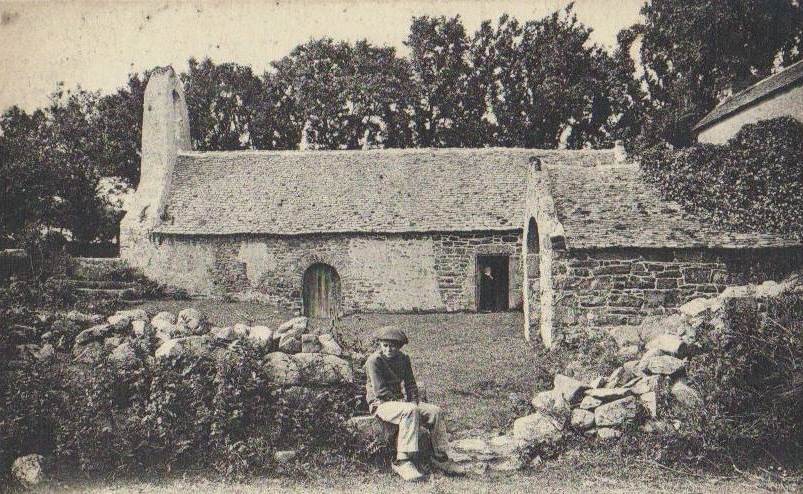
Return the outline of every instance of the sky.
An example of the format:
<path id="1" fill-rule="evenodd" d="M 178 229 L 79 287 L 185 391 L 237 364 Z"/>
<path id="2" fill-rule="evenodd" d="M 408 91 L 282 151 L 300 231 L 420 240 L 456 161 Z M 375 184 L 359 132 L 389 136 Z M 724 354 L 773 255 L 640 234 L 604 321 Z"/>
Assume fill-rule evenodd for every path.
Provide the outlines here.
<path id="1" fill-rule="evenodd" d="M 0 0 L 0 112 L 15 104 L 29 111 L 44 106 L 60 80 L 68 89 L 76 86 L 108 93 L 125 84 L 128 73 L 142 72 L 155 66 L 171 64 L 179 71 L 186 70 L 188 57 L 209 57 L 216 62 L 234 62 L 251 66 L 258 75 L 297 45 L 311 39 L 327 36 L 337 40 L 355 41 L 364 38 L 376 45 L 394 46 L 403 54 L 411 17 L 423 15 L 438 16 L 460 15 L 469 33 L 473 33 L 484 19 L 494 19 L 506 12 L 521 21 L 540 18 L 566 5 L 568 1 L 548 0 L 511 1 L 361 1 L 248 1 L 41 1 L 7 2 Z M 613 47 L 618 31 L 639 21 L 639 9 L 645 0 L 577 0 L 574 8 L 579 20 L 593 29 L 592 40 L 607 47 Z"/>

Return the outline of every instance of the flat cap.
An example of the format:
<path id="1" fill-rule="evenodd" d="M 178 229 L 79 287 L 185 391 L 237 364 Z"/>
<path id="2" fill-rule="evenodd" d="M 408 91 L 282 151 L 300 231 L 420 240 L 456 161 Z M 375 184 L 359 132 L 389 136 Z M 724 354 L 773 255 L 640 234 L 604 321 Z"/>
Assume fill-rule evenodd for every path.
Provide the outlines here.
<path id="1" fill-rule="evenodd" d="M 404 332 L 394 326 L 383 326 L 375 331 L 373 334 L 373 337 L 378 340 L 388 340 L 400 342 L 402 345 L 407 344 L 409 340 Z"/>

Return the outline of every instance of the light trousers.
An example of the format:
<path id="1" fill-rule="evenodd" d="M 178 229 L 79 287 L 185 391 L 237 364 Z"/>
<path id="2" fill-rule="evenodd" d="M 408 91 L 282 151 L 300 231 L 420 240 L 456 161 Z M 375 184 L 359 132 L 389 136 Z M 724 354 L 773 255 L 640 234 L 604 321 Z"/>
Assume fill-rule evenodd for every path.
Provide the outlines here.
<path id="1" fill-rule="evenodd" d="M 422 422 L 429 431 L 434 455 L 446 454 L 448 442 L 447 433 L 441 415 L 441 410 L 438 406 L 426 403 L 417 404 L 408 402 L 392 401 L 379 404 L 374 414 L 383 421 L 398 425 L 399 429 L 397 443 L 397 459 L 407 459 L 411 454 L 419 451 L 418 431 Z"/>

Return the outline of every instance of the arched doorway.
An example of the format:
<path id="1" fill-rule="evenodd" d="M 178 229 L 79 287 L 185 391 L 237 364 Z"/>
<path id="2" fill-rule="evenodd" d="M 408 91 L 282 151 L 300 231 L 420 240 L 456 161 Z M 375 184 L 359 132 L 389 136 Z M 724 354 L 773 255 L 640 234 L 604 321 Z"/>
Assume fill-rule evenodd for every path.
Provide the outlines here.
<path id="1" fill-rule="evenodd" d="M 340 278 L 337 272 L 332 266 L 321 263 L 317 263 L 310 266 L 305 272 L 303 278 L 303 301 L 304 315 L 311 318 L 332 318 L 339 316 L 340 306 Z"/>

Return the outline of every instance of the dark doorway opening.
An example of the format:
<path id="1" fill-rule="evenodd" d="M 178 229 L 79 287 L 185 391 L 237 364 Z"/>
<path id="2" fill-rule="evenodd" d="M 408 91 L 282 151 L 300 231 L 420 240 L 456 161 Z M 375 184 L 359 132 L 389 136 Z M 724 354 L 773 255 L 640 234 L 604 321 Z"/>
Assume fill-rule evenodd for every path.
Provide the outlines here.
<path id="1" fill-rule="evenodd" d="M 309 267 L 303 275 L 303 301 L 304 315 L 311 318 L 334 318 L 339 315 L 340 299 L 340 279 L 336 270 L 332 266 L 318 263 Z"/>
<path id="2" fill-rule="evenodd" d="M 477 282 L 478 302 L 477 306 L 479 311 L 488 312 L 496 312 L 508 310 L 509 306 L 509 255 L 481 255 L 477 257 Z"/>

